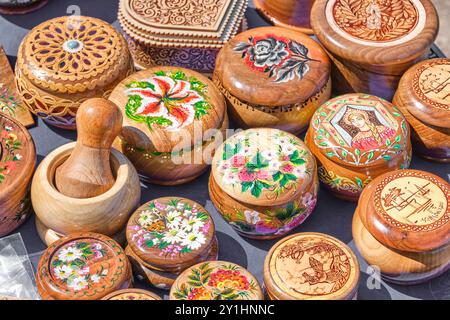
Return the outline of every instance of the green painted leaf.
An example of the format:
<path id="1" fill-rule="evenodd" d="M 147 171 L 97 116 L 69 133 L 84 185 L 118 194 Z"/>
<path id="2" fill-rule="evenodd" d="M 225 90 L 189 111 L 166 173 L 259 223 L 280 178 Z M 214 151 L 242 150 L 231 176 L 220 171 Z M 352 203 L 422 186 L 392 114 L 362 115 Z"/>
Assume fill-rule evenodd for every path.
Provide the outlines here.
<path id="1" fill-rule="evenodd" d="M 386 156 L 383 156 L 383 159 L 387 161 L 391 160 L 392 158 L 392 157 L 388 155 L 384 155 Z"/>
<path id="2" fill-rule="evenodd" d="M 355 179 L 359 187 L 360 186 L 362 189 L 363 187 L 363 183 L 361 179 L 357 177 L 355 177 Z"/>
<path id="3" fill-rule="evenodd" d="M 361 152 L 359 149 L 355 149 L 355 154 L 358 156 L 360 156 Z"/>
<path id="4" fill-rule="evenodd" d="M 374 153 L 372 150 L 368 155 L 368 160 L 371 160 L 373 158 L 374 154 Z"/>
<path id="5" fill-rule="evenodd" d="M 390 140 L 388 139 L 387 138 L 385 142 L 386 146 L 389 146 L 390 144 Z"/>
<path id="6" fill-rule="evenodd" d="M 279 171 L 277 172 L 276 173 L 272 175 L 272 177 L 275 182 L 281 179 L 281 178 L 283 174 Z"/>
<path id="7" fill-rule="evenodd" d="M 253 184 L 253 182 L 242 182 L 241 184 L 242 188 L 242 192 L 245 192 L 251 188 L 252 188 Z"/>
<path id="8" fill-rule="evenodd" d="M 397 150 L 401 148 L 401 145 L 399 144 L 395 144 L 392 146 L 394 149 L 398 149 Z"/>
<path id="9" fill-rule="evenodd" d="M 399 135 L 397 136 L 396 136 L 395 140 L 396 142 L 400 142 L 402 137 L 403 136 Z"/>

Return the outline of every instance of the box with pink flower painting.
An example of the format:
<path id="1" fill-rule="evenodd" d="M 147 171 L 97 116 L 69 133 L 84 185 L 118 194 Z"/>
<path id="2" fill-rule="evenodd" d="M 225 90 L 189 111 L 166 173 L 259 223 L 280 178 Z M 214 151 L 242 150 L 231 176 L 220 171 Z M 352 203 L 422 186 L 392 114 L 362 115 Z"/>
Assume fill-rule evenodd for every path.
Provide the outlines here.
<path id="1" fill-rule="evenodd" d="M 316 111 L 311 120 L 310 126 L 305 138 L 305 142 L 314 154 L 318 162 L 318 172 L 319 178 L 323 185 L 335 195 L 346 200 L 357 201 L 364 187 L 372 180 L 383 173 L 398 169 L 408 168 L 411 160 L 411 147 L 409 126 L 402 112 L 391 103 L 381 98 L 365 94 L 355 93 L 337 97 L 325 103 Z"/>
<path id="2" fill-rule="evenodd" d="M 277 129 L 259 128 L 242 131 L 227 139 L 218 149 L 213 159 L 212 168 L 209 183 L 209 193 L 212 201 L 225 220 L 242 236 L 259 239 L 268 239 L 280 237 L 301 224 L 312 212 L 316 204 L 318 188 L 318 183 L 316 163 L 313 155 L 302 141 L 292 134 Z"/>
<path id="3" fill-rule="evenodd" d="M 216 260 L 218 256 L 218 247 L 214 223 L 209 213 L 200 205 L 192 200 L 176 197 L 163 197 L 151 201 L 141 206 L 131 217 L 127 225 L 126 234 L 128 244 L 126 251 L 132 264 L 134 273 L 139 278 L 158 288 L 169 290 L 177 277 L 181 272 L 195 264 L 209 260 Z"/>

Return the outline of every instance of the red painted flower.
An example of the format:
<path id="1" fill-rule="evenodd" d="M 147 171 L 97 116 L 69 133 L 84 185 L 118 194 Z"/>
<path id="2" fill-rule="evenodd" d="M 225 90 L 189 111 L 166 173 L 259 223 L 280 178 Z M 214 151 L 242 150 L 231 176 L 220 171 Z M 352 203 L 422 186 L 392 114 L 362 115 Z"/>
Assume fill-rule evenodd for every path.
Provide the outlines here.
<path id="1" fill-rule="evenodd" d="M 127 91 L 127 95 L 138 95 L 143 99 L 140 106 L 136 111 L 136 115 L 151 117 L 160 117 L 170 121 L 172 124 L 165 127 L 169 130 L 175 130 L 192 123 L 195 115 L 195 110 L 194 106 L 198 102 L 204 101 L 204 98 L 197 92 L 191 88 L 191 83 L 183 80 L 175 80 L 167 76 L 155 76 L 147 80 L 151 87 L 145 88 L 132 88 Z"/>
<path id="2" fill-rule="evenodd" d="M 269 178 L 269 173 L 267 171 L 261 170 L 263 171 L 258 171 L 257 174 L 257 178 L 261 180 L 265 180 Z"/>
<path id="3" fill-rule="evenodd" d="M 242 290 L 247 290 L 250 288 L 250 284 L 247 278 L 238 271 L 232 270 L 219 269 L 219 270 L 211 274 L 210 279 L 207 285 L 214 287 L 224 290 L 226 288 L 230 288 L 239 290 L 244 291 Z"/>
<path id="4" fill-rule="evenodd" d="M 241 167 L 245 165 L 246 161 L 244 156 L 240 155 L 236 155 L 231 159 L 231 163 L 233 167 Z"/>
<path id="5" fill-rule="evenodd" d="M 255 180 L 256 178 L 256 174 L 254 173 L 250 173 L 246 170 L 248 169 L 244 169 L 240 171 L 238 175 L 239 179 L 244 182 L 251 182 Z"/>
<path id="6" fill-rule="evenodd" d="M 16 163 L 12 161 L 7 161 L 6 163 L 5 161 L 4 168 L 5 170 L 2 172 L 6 175 L 10 173 L 11 171 L 15 170 L 16 166 Z"/>
<path id="7" fill-rule="evenodd" d="M 287 173 L 292 173 L 292 172 L 294 168 L 292 165 L 288 164 L 285 165 L 281 168 L 282 172 Z"/>

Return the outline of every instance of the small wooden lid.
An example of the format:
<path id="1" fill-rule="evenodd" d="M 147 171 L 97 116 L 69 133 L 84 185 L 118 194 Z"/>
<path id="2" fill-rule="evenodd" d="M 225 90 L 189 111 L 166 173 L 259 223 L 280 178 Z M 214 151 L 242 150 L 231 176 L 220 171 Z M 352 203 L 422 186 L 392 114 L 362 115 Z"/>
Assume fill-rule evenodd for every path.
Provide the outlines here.
<path id="1" fill-rule="evenodd" d="M 164 197 L 150 201 L 137 209 L 128 222 L 126 234 L 128 243 L 132 251 L 147 264 L 157 269 L 171 271 L 175 269 L 183 270 L 199 261 L 207 255 L 211 249 L 212 243 L 215 236 L 215 226 L 210 214 L 200 205 L 192 200 L 176 197 Z"/>
<path id="2" fill-rule="evenodd" d="M 358 260 L 349 247 L 337 239 L 326 234 L 306 232 L 292 235 L 281 240 L 273 246 L 266 257 L 264 265 L 264 282 L 269 295 L 279 300 L 300 300 L 315 299 L 338 300 L 352 299 L 357 292 L 360 272 Z"/>
<path id="3" fill-rule="evenodd" d="M 175 281 L 170 291 L 169 300 L 263 300 L 264 298 L 261 288 L 257 280 L 249 271 L 238 265 L 230 262 L 222 261 L 213 261 L 200 263 L 184 271 Z"/>
<path id="4" fill-rule="evenodd" d="M 450 129 L 450 59 L 446 58 L 438 58 L 421 62 L 409 69 L 403 76 L 400 82 L 397 96 L 402 104 L 415 117 L 421 121 L 429 125 Z"/>
<path id="5" fill-rule="evenodd" d="M 219 147 L 214 156 L 212 164 L 212 173 L 215 181 L 221 189 L 234 199 L 253 205 L 266 206 L 271 206 L 284 204 L 298 198 L 313 181 L 316 174 L 316 163 L 312 154 L 303 142 L 294 135 L 277 129 L 257 128 L 239 132 L 228 139 Z"/>
<path id="6" fill-rule="evenodd" d="M 30 179 L 35 168 L 36 160 L 36 153 L 33 140 L 27 129 L 15 119 L 0 112 L 0 203 L 4 197 L 9 197 L 17 192 L 17 186 L 25 180 Z M 1 211 L 0 218 L 4 214 Z"/>
<path id="7" fill-rule="evenodd" d="M 23 40 L 18 51 L 17 66 L 33 84 L 45 90 L 61 93 L 78 93 L 104 87 L 112 83 L 129 69 L 131 61 L 131 57 L 125 40 L 121 34 L 109 24 L 96 18 L 81 16 L 66 16 L 49 20 L 33 28 Z"/>
<path id="8" fill-rule="evenodd" d="M 209 79 L 197 72 L 179 67 L 154 67 L 136 73 L 123 80 L 112 92 L 109 99 L 119 106 L 124 116 L 124 123 L 121 138 L 131 145 L 147 151 L 172 152 L 174 148 L 188 148 L 208 138 L 204 133 L 210 129 L 219 129 L 224 121 L 226 105 L 224 97 Z"/>
<path id="9" fill-rule="evenodd" d="M 445 180 L 428 172 L 416 170 L 396 170 L 379 176 L 365 188 L 369 189 L 362 196 L 359 203 L 360 208 L 367 208 L 359 211 L 361 220 L 366 228 L 378 241 L 392 248 L 412 252 L 432 251 L 448 245 L 450 238 L 450 186 Z"/>
<path id="10" fill-rule="evenodd" d="M 116 291 L 102 298 L 102 300 L 162 300 L 159 296 L 152 292 L 145 290 L 133 288 L 129 289 L 125 289 Z"/>
<path id="11" fill-rule="evenodd" d="M 239 34 L 227 43 L 219 52 L 216 62 L 215 74 L 226 90 L 242 101 L 253 104 L 272 107 L 288 105 L 303 102 L 321 90 L 327 83 L 330 73 L 330 62 L 328 56 L 316 41 L 304 34 L 298 32 L 277 27 L 262 27 L 249 30 Z"/>
<path id="12" fill-rule="evenodd" d="M 212 2 L 204 0 L 188 0 L 175 3 L 163 0 L 120 0 L 118 16 L 123 30 L 135 40 L 145 44 L 154 46 L 215 48 L 222 45 L 235 35 L 242 21 L 248 2 L 247 0 L 224 0 Z"/>
<path id="13" fill-rule="evenodd" d="M 76 233 L 62 238 L 50 245 L 41 257 L 38 267 L 36 278 L 38 289 L 41 296 L 47 296 L 57 300 L 97 300 L 112 292 L 129 286 L 131 279 L 131 269 L 128 259 L 119 244 L 110 238 L 96 233 Z"/>
<path id="14" fill-rule="evenodd" d="M 311 11 L 311 24 L 314 31 L 320 41 L 332 54 L 355 63 L 359 63 L 368 66 L 372 69 L 382 70 L 387 65 L 397 65 L 405 61 L 415 60 L 421 58 L 434 41 L 437 35 L 439 25 L 437 12 L 430 0 L 316 0 Z"/>
<path id="15" fill-rule="evenodd" d="M 403 154 L 409 144 L 409 128 L 405 118 L 401 112 L 389 102 L 381 98 L 364 94 L 355 93 L 337 97 L 325 103 L 316 111 L 311 120 L 311 134 L 314 145 L 324 155 L 332 161 L 347 166 L 363 167 L 379 165 L 384 165 L 396 157 Z"/>

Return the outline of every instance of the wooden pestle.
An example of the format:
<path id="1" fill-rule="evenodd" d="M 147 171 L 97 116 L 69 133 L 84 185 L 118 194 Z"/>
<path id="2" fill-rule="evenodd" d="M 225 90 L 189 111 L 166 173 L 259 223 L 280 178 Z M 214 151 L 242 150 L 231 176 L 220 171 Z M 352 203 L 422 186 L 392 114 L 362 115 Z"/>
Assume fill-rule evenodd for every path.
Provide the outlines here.
<path id="1" fill-rule="evenodd" d="M 100 98 L 94 98 L 83 102 L 77 112 L 76 118 L 78 137 L 75 147 L 69 158 L 60 166 L 56 169 L 55 180 L 57 189 L 64 195 L 75 198 L 88 198 L 97 196 L 105 192 L 111 188 L 115 182 L 110 165 L 110 153 L 112 144 L 114 140 L 121 131 L 123 118 L 119 108 L 112 102 L 108 100 Z"/>

